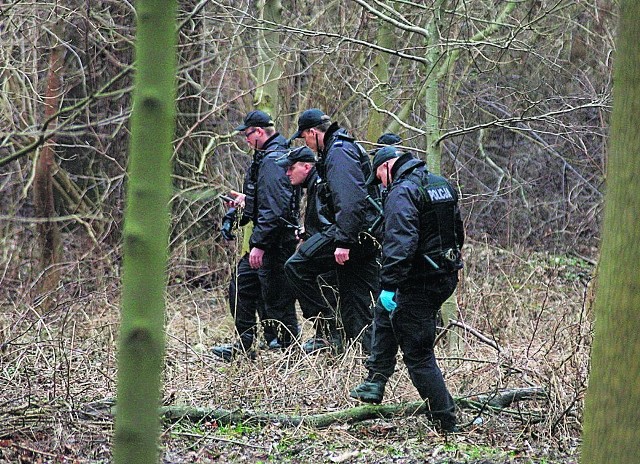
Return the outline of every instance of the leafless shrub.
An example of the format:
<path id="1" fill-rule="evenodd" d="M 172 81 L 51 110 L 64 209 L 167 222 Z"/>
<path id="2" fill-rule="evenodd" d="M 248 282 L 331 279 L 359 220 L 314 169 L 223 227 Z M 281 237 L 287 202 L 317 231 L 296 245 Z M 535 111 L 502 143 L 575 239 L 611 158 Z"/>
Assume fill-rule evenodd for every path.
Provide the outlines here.
<path id="1" fill-rule="evenodd" d="M 465 273 L 458 295 L 461 311 L 459 321 L 474 331 L 451 327 L 449 338 L 460 337 L 458 351 L 439 342 L 437 355 L 453 396 L 463 398 L 505 390 L 537 386 L 545 388 L 549 398 L 513 404 L 508 411 L 460 409 L 460 418 L 468 427 L 468 439 L 502 449 L 531 446 L 528 456 L 545 454 L 543 443 L 556 443 L 550 448 L 566 458 L 575 452 L 575 440 L 579 435 L 589 356 L 591 317 L 583 302 L 590 269 L 583 261 L 557 260 L 544 253 L 508 252 L 476 242 L 467 248 Z M 91 414 L 87 404 L 108 405 L 115 395 L 116 355 L 115 350 L 118 322 L 118 296 L 117 271 L 111 274 L 68 266 L 64 273 L 76 275 L 59 291 L 57 305 L 42 315 L 33 304 L 15 298 L 3 305 L 0 377 L 4 438 L 49 453 L 95 459 L 107 457 L 112 423 L 103 409 Z M 166 324 L 167 344 L 163 400 L 167 404 L 296 415 L 308 415 L 354 407 L 347 392 L 365 376 L 362 352 L 352 346 L 342 356 L 329 355 L 305 356 L 297 345 L 284 352 L 260 350 L 255 361 L 240 359 L 229 365 L 208 354 L 212 345 L 234 339 L 233 323 L 226 307 L 224 284 L 211 288 L 194 287 L 193 282 L 172 283 L 169 287 Z M 320 442 L 306 451 L 317 457 L 325 440 L 340 441 L 357 449 L 397 442 L 403 434 L 424 434 L 438 440 L 425 418 L 415 417 L 313 431 L 304 426 L 294 430 L 278 429 L 277 424 L 247 432 L 264 453 L 274 453 L 275 442 L 304 443 L 308 434 L 315 434 Z M 166 426 L 165 445 L 174 462 L 186 462 L 179 444 L 204 432 L 197 446 L 215 447 L 216 424 L 192 424 L 181 422 Z M 385 402 L 396 402 L 420 400 L 401 361 L 388 387 Z M 310 322 L 304 321 L 303 333 L 310 333 Z M 19 295 L 29 291 L 17 283 Z M 232 453 L 231 448 L 221 447 L 220 453 Z"/>

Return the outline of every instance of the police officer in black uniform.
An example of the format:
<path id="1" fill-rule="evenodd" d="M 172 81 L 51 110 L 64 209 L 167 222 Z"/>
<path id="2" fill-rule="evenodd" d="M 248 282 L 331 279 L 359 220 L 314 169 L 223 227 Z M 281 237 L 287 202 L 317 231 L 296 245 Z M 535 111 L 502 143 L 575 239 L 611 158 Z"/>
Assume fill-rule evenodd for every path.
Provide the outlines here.
<path id="1" fill-rule="evenodd" d="M 276 160 L 287 151 L 288 141 L 276 131 L 271 117 L 263 111 L 256 110 L 248 113 L 241 125 L 234 130 L 243 132 L 247 142 L 254 150 L 253 160 L 244 184 L 244 194 L 232 193 L 235 197 L 234 206 L 243 206 L 243 218 L 240 223 L 253 221 L 253 230 L 250 237 L 250 252 L 241 258 L 238 264 L 235 277 L 231 282 L 229 295 L 230 305 L 240 339 L 237 343 L 214 346 L 212 353 L 229 361 L 236 355 L 242 353 L 254 354 L 252 347 L 256 334 L 256 314 L 260 315 L 265 327 L 265 335 L 271 348 L 283 348 L 291 344 L 299 330 L 295 310 L 295 298 L 284 273 L 284 263 L 293 254 L 297 242 L 294 231 L 282 221 L 296 221 L 299 198 L 299 189 L 294 189 L 282 169 L 276 165 Z"/>
<path id="2" fill-rule="evenodd" d="M 454 402 L 446 387 L 434 353 L 436 326 L 436 315 L 442 304 L 453 292 L 458 282 L 458 270 L 462 268 L 461 250 L 464 240 L 464 232 L 456 192 L 444 178 L 428 172 L 424 162 L 392 145 L 378 150 L 373 161 L 374 172 L 367 183 L 374 184 L 381 182 L 388 189 L 384 203 L 384 238 L 382 252 L 381 292 L 374 309 L 372 352 L 366 363 L 369 372 L 365 382 L 351 390 L 350 396 L 365 402 L 378 403 L 382 401 L 386 382 L 394 371 L 398 347 L 402 348 L 403 358 L 413 383 L 420 395 L 428 404 L 430 417 L 441 431 L 452 432 L 457 430 Z"/>
<path id="3" fill-rule="evenodd" d="M 329 228 L 310 237 L 286 263 L 285 270 L 301 304 L 320 314 L 326 305 L 321 296 L 316 277 L 332 270 L 336 270 L 339 298 L 339 311 L 346 338 L 352 340 L 360 339 L 365 353 L 370 349 L 370 324 L 372 320 L 371 304 L 378 292 L 378 280 L 379 268 L 376 261 L 377 249 L 373 240 L 366 233 L 369 226 L 375 221 L 376 211 L 367 200 L 367 195 L 378 197 L 378 188 L 373 185 L 368 187 L 364 184 L 371 172 L 371 162 L 365 150 L 343 129 L 321 110 L 315 108 L 304 111 L 298 119 L 298 129 L 291 139 L 302 137 L 309 148 L 318 154 L 317 170 L 319 178 L 317 194 L 320 205 L 320 214 L 329 219 L 332 224 Z"/>
<path id="4" fill-rule="evenodd" d="M 302 242 L 312 236 L 327 230 L 333 225 L 331 221 L 320 213 L 321 206 L 317 195 L 318 179 L 315 155 L 308 147 L 304 146 L 293 150 L 276 162 L 285 169 L 292 186 L 300 186 L 306 190 L 306 206 L 304 216 L 304 227 L 298 231 L 298 237 Z M 304 317 L 313 321 L 315 330 L 315 337 L 308 340 L 302 345 L 303 351 L 309 353 L 326 348 L 331 348 L 337 352 L 342 349 L 342 339 L 337 328 L 336 311 L 337 303 L 335 293 L 333 289 L 336 283 L 336 274 L 333 270 L 319 277 L 320 288 L 327 305 L 319 312 L 320 308 L 316 305 L 308 306 L 302 300 L 301 309 Z"/>
<path id="5" fill-rule="evenodd" d="M 308 147 L 304 146 L 289 151 L 277 160 L 276 164 L 284 169 L 287 176 L 292 186 L 302 188 L 306 190 L 306 204 L 304 216 L 304 228 L 298 231 L 301 240 L 330 228 L 332 224 L 329 219 L 320 214 L 321 205 L 318 200 L 317 193 L 318 183 L 318 176 L 316 166 L 317 159 L 312 151 Z"/>

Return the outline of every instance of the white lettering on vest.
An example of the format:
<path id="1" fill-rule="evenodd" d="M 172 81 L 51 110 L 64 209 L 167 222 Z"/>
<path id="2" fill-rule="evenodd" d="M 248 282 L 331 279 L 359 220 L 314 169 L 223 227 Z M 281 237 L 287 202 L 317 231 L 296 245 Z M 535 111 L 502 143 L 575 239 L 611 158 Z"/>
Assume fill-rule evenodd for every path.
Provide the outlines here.
<path id="1" fill-rule="evenodd" d="M 451 193 L 447 188 L 443 187 L 437 188 L 428 188 L 428 192 L 432 202 L 445 201 L 449 200 L 453 200 L 453 197 Z"/>

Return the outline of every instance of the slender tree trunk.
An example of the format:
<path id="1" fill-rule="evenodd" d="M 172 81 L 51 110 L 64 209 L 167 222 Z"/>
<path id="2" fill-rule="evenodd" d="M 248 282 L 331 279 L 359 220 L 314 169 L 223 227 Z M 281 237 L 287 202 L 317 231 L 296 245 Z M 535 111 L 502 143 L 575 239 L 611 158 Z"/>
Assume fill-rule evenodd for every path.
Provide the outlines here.
<path id="1" fill-rule="evenodd" d="M 280 0 L 256 0 L 256 7 L 266 22 L 263 29 L 258 32 L 258 54 L 260 61 L 257 71 L 258 86 L 256 90 L 255 101 L 256 107 L 275 116 L 274 112 L 279 110 L 279 92 L 278 88 L 282 71 L 280 63 L 280 52 L 281 42 L 280 33 L 275 29 L 282 20 L 282 5 Z"/>
<path id="2" fill-rule="evenodd" d="M 375 54 L 374 71 L 377 81 L 377 86 L 371 94 L 372 101 L 377 108 L 385 108 L 387 90 L 389 79 L 389 68 L 390 56 L 384 52 Z M 377 44 L 388 49 L 394 49 L 395 43 L 392 25 L 385 21 L 379 20 L 379 26 L 377 34 Z M 384 132 L 383 125 L 384 115 L 374 109 L 370 114 L 367 130 L 367 136 L 368 140 L 376 140 Z"/>
<path id="3" fill-rule="evenodd" d="M 434 14 L 429 17 L 429 23 L 425 28 L 430 31 L 431 40 L 426 43 L 428 63 L 425 68 L 427 78 L 426 82 L 413 98 L 409 98 L 397 114 L 398 119 L 402 121 L 408 121 L 417 100 L 425 99 L 428 108 L 435 102 L 442 103 L 438 93 L 438 87 L 449 77 L 460 55 L 460 48 L 454 48 L 438 50 L 438 39 L 439 35 L 438 28 L 439 15 L 444 5 L 444 0 L 436 0 L 434 4 Z M 434 150 L 439 150 L 437 145 L 441 132 L 439 111 L 434 113 L 436 126 L 432 116 L 425 126 L 427 140 L 426 141 L 427 159 L 430 169 L 439 174 L 440 169 L 438 161 L 429 159 L 433 154 L 436 159 L 440 156 Z M 502 8 L 494 21 L 487 24 L 486 28 L 476 33 L 470 38 L 470 42 L 479 42 L 487 39 L 497 32 L 502 25 L 505 19 L 520 3 L 515 1 L 507 1 Z M 399 129 L 400 124 L 394 119 L 386 129 L 393 132 Z"/>
<path id="4" fill-rule="evenodd" d="M 637 463 L 640 455 L 640 442 L 637 437 L 640 426 L 640 415 L 636 407 L 640 402 L 640 319 L 637 312 L 640 307 L 640 281 L 637 270 L 640 259 L 640 229 L 637 224 L 640 213 L 640 136 L 636 121 L 640 114 L 640 54 L 637 47 L 640 42 L 640 2 L 633 0 L 622 0 L 617 52 L 614 76 L 615 81 L 603 233 L 595 309 L 595 328 L 591 362 L 592 366 L 586 400 L 582 460 L 584 464 L 614 463 L 619 464 Z"/>
<path id="5" fill-rule="evenodd" d="M 440 137 L 440 117 L 439 110 L 440 106 L 439 91 L 439 82 L 435 70 L 438 64 L 442 52 L 434 41 L 438 36 L 438 20 L 442 6 L 444 0 L 437 0 L 434 4 L 434 14 L 427 27 L 431 41 L 425 44 L 428 51 L 426 58 L 429 64 L 425 70 L 425 74 L 426 78 L 425 87 L 423 91 L 424 95 L 426 112 L 425 117 L 425 138 L 426 160 L 429 171 L 440 174 L 441 170 L 441 151 L 440 146 L 436 142 Z"/>
<path id="6" fill-rule="evenodd" d="M 124 248 L 122 314 L 118 359 L 118 390 L 114 445 L 114 462 L 122 464 L 142 464 L 158 462 L 158 441 L 160 426 L 158 411 L 164 350 L 164 295 L 166 284 L 167 249 L 169 225 L 169 204 L 171 192 L 171 169 L 172 141 L 175 129 L 176 27 L 176 0 L 140 0 L 136 3 L 137 19 L 136 46 L 136 71 L 131 122 L 131 138 L 127 200 L 124 231 Z"/>
<path id="7" fill-rule="evenodd" d="M 427 56 L 429 64 L 426 70 L 427 81 L 423 90 L 426 111 L 425 118 L 425 138 L 426 160 L 429 171 L 441 174 L 442 150 L 438 141 L 441 134 L 440 111 L 440 79 L 435 70 L 441 58 L 441 52 L 435 43 L 427 43 L 426 47 L 429 52 Z M 442 304 L 441 313 L 444 327 L 448 326 L 450 320 L 458 318 L 458 306 L 455 292 Z M 446 339 L 448 352 L 459 352 L 464 348 L 463 339 L 458 328 L 447 333 Z M 439 0 L 434 5 L 434 14 L 427 28 L 432 38 L 438 37 L 438 23 L 443 1 Z"/>
<path id="8" fill-rule="evenodd" d="M 439 35 L 439 18 L 445 4 L 443 0 L 437 0 L 433 5 L 434 13 L 426 27 L 429 32 L 430 40 L 425 43 L 425 47 L 428 51 L 425 69 L 426 82 L 414 99 L 424 99 L 426 109 L 424 131 L 426 156 L 426 160 L 429 170 L 437 174 L 441 173 L 441 148 L 439 141 L 441 134 L 441 118 L 440 111 L 441 105 L 440 84 L 448 78 L 459 56 L 459 49 L 441 50 L 437 42 Z M 509 1 L 505 4 L 494 22 L 487 25 L 487 27 L 473 36 L 470 41 L 478 41 L 483 40 L 495 33 L 502 23 L 504 18 L 516 8 L 516 2 Z M 458 309 L 455 293 L 443 304 L 441 312 L 445 327 L 449 320 L 456 317 Z M 408 100 L 398 114 L 400 120 L 408 120 L 414 105 L 413 100 Z M 447 337 L 449 350 L 462 350 L 461 337 L 455 333 L 451 337 Z M 399 124 L 394 120 L 387 129 L 393 132 L 399 128 Z"/>
<path id="9" fill-rule="evenodd" d="M 60 279 L 60 272 L 56 266 L 60 260 L 60 253 L 61 249 L 59 228 L 56 223 L 51 220 L 56 216 L 53 178 L 56 168 L 54 145 L 55 145 L 55 138 L 51 137 L 45 143 L 36 160 L 33 191 L 36 216 L 44 220 L 37 225 L 40 250 L 40 266 L 42 274 L 38 287 L 38 294 L 46 294 L 56 287 Z M 57 42 L 51 49 L 49 60 L 49 67 L 45 95 L 45 109 L 44 113 L 47 131 L 55 130 L 57 123 L 56 114 L 60 106 L 63 88 L 62 71 L 64 60 L 64 48 L 56 36 L 51 39 Z"/>

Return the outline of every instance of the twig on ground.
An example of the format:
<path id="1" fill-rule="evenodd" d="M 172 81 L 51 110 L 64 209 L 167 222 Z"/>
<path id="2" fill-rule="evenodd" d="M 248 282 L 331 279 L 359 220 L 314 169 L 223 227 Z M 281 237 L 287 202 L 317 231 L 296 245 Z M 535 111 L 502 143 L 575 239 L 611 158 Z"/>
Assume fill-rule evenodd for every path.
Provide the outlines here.
<path id="1" fill-rule="evenodd" d="M 252 444 L 236 440 L 229 439 L 208 434 L 200 434 L 185 432 L 173 432 L 173 435 L 193 438 L 213 440 L 221 442 L 230 443 L 257 449 L 262 449 L 269 450 L 270 447 Z"/>
<path id="2" fill-rule="evenodd" d="M 459 327 L 466 331 L 470 333 L 483 342 L 497 350 L 501 355 L 503 352 L 499 345 L 495 341 L 484 335 L 477 330 L 465 323 L 458 321 L 454 319 L 450 319 L 449 323 L 441 333 L 437 336 L 435 343 L 437 343 L 451 327 Z"/>

